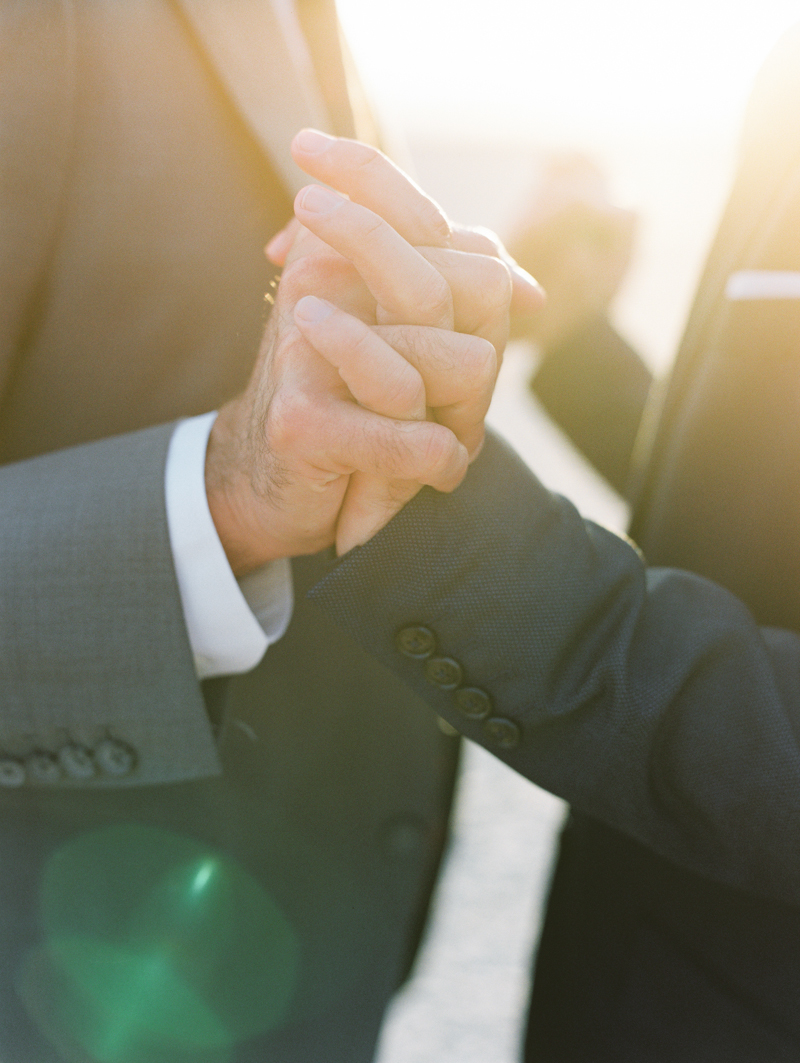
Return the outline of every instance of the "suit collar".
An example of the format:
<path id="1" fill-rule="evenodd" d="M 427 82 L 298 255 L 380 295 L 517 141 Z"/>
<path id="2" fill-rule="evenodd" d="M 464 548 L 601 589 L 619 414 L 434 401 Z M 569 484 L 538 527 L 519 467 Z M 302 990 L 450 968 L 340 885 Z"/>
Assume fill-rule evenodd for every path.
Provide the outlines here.
<path id="1" fill-rule="evenodd" d="M 240 112 L 290 192 L 295 192 L 309 180 L 292 161 L 289 149 L 292 136 L 305 125 L 328 130 L 330 122 L 308 57 L 302 54 L 303 44 L 284 31 L 281 15 L 270 0 L 174 0 L 189 22 Z"/>
<path id="2" fill-rule="evenodd" d="M 791 28 L 782 38 L 757 77 L 745 117 L 738 170 L 731 194 L 703 273 L 667 389 L 661 389 L 649 405 L 634 455 L 634 483 L 631 494 L 636 509 L 631 534 L 640 537 L 651 494 L 655 489 L 662 451 L 672 437 L 675 421 L 687 396 L 691 396 L 698 360 L 714 344 L 717 333 L 724 326 L 728 305 L 725 296 L 727 281 L 734 271 L 768 264 L 759 260 L 765 244 L 781 226 L 791 204 L 800 196 L 800 137 L 794 116 L 800 93 L 800 25 Z"/>

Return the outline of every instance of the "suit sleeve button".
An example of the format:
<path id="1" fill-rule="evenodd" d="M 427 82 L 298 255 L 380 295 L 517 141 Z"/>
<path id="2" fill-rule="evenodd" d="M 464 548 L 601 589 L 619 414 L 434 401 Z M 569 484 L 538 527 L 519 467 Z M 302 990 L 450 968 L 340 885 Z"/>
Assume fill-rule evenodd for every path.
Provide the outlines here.
<path id="1" fill-rule="evenodd" d="M 131 773 L 136 763 L 136 755 L 130 747 L 115 739 L 105 739 L 98 744 L 94 751 L 95 760 L 101 769 L 110 776 L 123 777 Z"/>
<path id="2" fill-rule="evenodd" d="M 23 785 L 26 780 L 26 770 L 22 763 L 12 758 L 2 757 L 0 760 L 0 786 L 8 788 L 15 788 Z"/>
<path id="3" fill-rule="evenodd" d="M 25 761 L 25 766 L 32 781 L 47 785 L 52 785 L 58 782 L 62 777 L 62 770 L 55 757 L 47 753 L 32 753 Z"/>
<path id="4" fill-rule="evenodd" d="M 431 656 L 436 647 L 436 639 L 434 633 L 427 627 L 417 625 L 404 628 L 399 631 L 395 640 L 397 649 L 406 656 L 417 659 L 425 659 Z"/>
<path id="5" fill-rule="evenodd" d="M 463 677 L 462 668 L 456 660 L 446 657 L 435 657 L 426 661 L 424 671 L 426 679 L 435 686 L 443 690 L 455 690 L 460 684 Z"/>
<path id="6" fill-rule="evenodd" d="M 74 780 L 87 780 L 94 777 L 97 771 L 95 762 L 90 751 L 84 747 L 76 744 L 69 744 L 64 746 L 58 751 L 57 758 L 60 765 L 67 775 Z"/>
<path id="7" fill-rule="evenodd" d="M 512 721 L 502 717 L 491 717 L 484 722 L 483 727 L 484 731 L 494 745 L 502 749 L 514 749 L 519 745 L 522 736 L 519 726 Z"/>
<path id="8" fill-rule="evenodd" d="M 467 717 L 471 719 L 484 719 L 490 716 L 492 709 L 492 703 L 488 694 L 479 688 L 471 687 L 462 687 L 454 692 L 453 698 L 458 709 Z"/>

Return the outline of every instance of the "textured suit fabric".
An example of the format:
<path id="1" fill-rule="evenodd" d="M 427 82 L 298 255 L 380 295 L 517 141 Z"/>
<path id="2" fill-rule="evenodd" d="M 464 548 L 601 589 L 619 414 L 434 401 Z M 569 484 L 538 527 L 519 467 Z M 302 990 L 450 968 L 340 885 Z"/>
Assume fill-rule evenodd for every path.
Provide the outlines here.
<path id="1" fill-rule="evenodd" d="M 446 499 L 429 491 L 395 520 L 392 527 L 340 563 L 311 593 L 314 599 L 466 735 L 497 751 L 507 763 L 543 786 L 685 866 L 767 897 L 793 899 L 800 885 L 800 865 L 795 849 L 785 843 L 800 792 L 800 757 L 793 728 L 800 685 L 798 636 L 776 629 L 759 628 L 740 601 L 716 584 L 680 570 L 648 568 L 630 543 L 584 520 L 568 502 L 548 493 L 497 441 L 486 447 L 464 485 Z M 485 690 L 494 705 L 490 719 L 468 721 L 460 712 L 452 690 L 440 688 L 421 660 L 406 656 L 396 642 L 396 632 L 420 624 L 436 634 L 437 654 L 459 662 L 464 672 L 460 686 Z M 520 728 L 520 744 L 505 752 L 493 742 L 491 719 L 504 719 Z M 504 556 L 503 576 L 491 575 L 491 543 Z M 495 491 L 497 504 L 479 513 L 478 502 Z M 391 560 L 399 579 L 389 587 L 383 574 Z M 458 551 L 452 548 L 452 528 L 461 528 Z"/>
<path id="2" fill-rule="evenodd" d="M 494 443 L 486 448 L 463 486 L 446 498 L 425 492 L 376 538 L 345 559 L 311 593 L 335 620 L 451 723 L 533 781 L 568 800 L 576 811 L 599 825 L 589 830 L 592 858 L 560 865 L 536 985 L 530 1059 L 725 1059 L 734 1028 L 724 1016 L 737 1014 L 741 1059 L 791 1059 L 797 1036 L 796 992 L 773 993 L 774 983 L 796 977 L 796 948 L 775 948 L 793 935 L 800 882 L 798 855 L 800 637 L 785 630 L 759 627 L 740 600 L 710 581 L 680 570 L 647 568 L 632 545 L 582 520 L 568 502 L 551 495 Z M 437 654 L 462 666 L 462 687 L 482 689 L 492 701 L 492 715 L 484 721 L 465 719 L 453 692 L 439 687 L 424 663 L 398 649 L 397 633 L 420 625 L 435 634 Z M 692 905 L 693 884 L 716 919 L 674 939 L 671 932 L 685 925 L 682 904 Z M 506 751 L 496 741 L 498 719 L 519 728 L 518 747 Z M 664 998 L 662 983 L 693 989 Z M 652 949 L 662 936 L 661 961 Z M 385 580 L 389 564 L 398 582 Z"/>
<path id="3" fill-rule="evenodd" d="M 784 39 L 758 81 L 746 123 L 741 166 L 706 269 L 670 384 L 645 421 L 645 470 L 639 473 L 632 531 L 650 567 L 629 546 L 579 519 L 569 505 L 548 495 L 492 448 L 482 456 L 471 477 L 450 499 L 420 498 L 384 533 L 342 564 L 314 593 L 331 614 L 452 722 L 530 778 L 570 801 L 574 812 L 562 838 L 537 964 L 525 1058 L 536 1063 L 780 1062 L 800 1059 L 800 819 L 798 560 L 800 320 L 797 301 L 726 302 L 726 280 L 736 269 L 800 270 L 799 35 Z M 437 653 L 460 663 L 463 681 L 490 695 L 493 715 L 518 726 L 519 745 L 504 752 L 495 739 L 509 729 L 460 718 L 454 693 L 436 688 L 437 672 L 398 650 L 396 632 L 421 625 L 435 633 Z M 391 559 L 401 567 L 400 594 L 382 595 L 376 574 Z"/>
<path id="4" fill-rule="evenodd" d="M 172 421 L 218 406 L 242 387 L 254 362 L 266 314 L 263 294 L 273 273 L 262 247 L 291 214 L 291 196 L 265 152 L 258 86 L 237 79 L 271 61 L 268 51 L 233 71 L 220 69 L 207 10 L 201 2 L 22 0 L 2 5 L 0 59 L 3 68 L 0 273 L 4 281 L 0 359 L 0 562 L 2 566 L 0 755 L 20 759 L 75 743 L 92 748 L 107 735 L 126 743 L 138 758 L 133 774 L 0 789 L 0 1056 L 4 1063 L 143 1059 L 119 1041 L 123 1007 L 111 1008 L 107 1033 L 117 1047 L 94 1050 L 81 1043 L 52 960 L 40 978 L 47 920 L 43 883 L 94 838 L 98 863 L 85 863 L 86 913 L 103 907 L 102 846 L 125 834 L 207 854 L 200 866 L 232 868 L 289 921 L 300 959 L 296 983 L 284 1013 L 240 1044 L 170 1045 L 169 1063 L 369 1061 L 386 1002 L 409 967 L 444 840 L 458 744 L 441 733 L 427 708 L 302 601 L 302 588 L 329 565 L 325 558 L 299 560 L 293 568 L 300 598 L 289 632 L 252 674 L 201 689 L 194 676 L 168 545 L 163 502 L 164 463 Z M 251 27 L 264 23 L 254 0 L 224 4 L 232 22 L 240 9 Z M 224 984 L 245 989 L 247 970 L 233 964 Z M 145 1051 L 144 1063 L 162 1059 L 164 1046 Z M 263 33 L 238 43 L 261 49 Z M 288 80 L 281 91 L 299 100 Z"/>

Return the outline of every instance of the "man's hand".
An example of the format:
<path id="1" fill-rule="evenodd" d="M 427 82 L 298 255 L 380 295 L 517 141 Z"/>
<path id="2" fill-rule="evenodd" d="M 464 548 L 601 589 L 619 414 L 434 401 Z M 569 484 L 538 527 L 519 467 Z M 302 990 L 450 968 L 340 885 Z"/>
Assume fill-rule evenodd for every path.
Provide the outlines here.
<path id="1" fill-rule="evenodd" d="M 483 418 L 487 411 L 496 374 L 496 354 L 493 346 L 482 338 L 424 326 L 368 326 L 362 321 L 311 295 L 295 305 L 295 320 L 306 339 L 336 369 L 355 400 L 362 406 L 387 417 L 419 421 L 436 409 L 457 438 L 483 438 Z M 339 555 L 369 539 L 395 515 L 423 485 L 417 481 L 359 472 L 352 474 L 336 527 L 336 545 Z"/>
<path id="2" fill-rule="evenodd" d="M 347 199 L 369 209 L 363 223 L 372 230 L 369 239 L 377 251 L 382 240 L 388 242 L 386 226 L 410 245 L 432 265 L 450 290 L 453 318 L 450 325 L 430 314 L 424 322 L 417 317 L 420 307 L 412 307 L 412 317 L 402 317 L 409 307 L 380 307 L 381 324 L 399 311 L 401 322 L 438 325 L 489 338 L 501 358 L 507 337 L 509 312 L 533 317 L 542 307 L 545 295 L 540 285 L 508 255 L 497 237 L 487 230 L 465 228 L 451 224 L 439 206 L 419 189 L 412 180 L 376 149 L 358 142 L 329 136 L 314 130 L 305 130 L 296 136 L 291 149 L 297 164 L 311 176 L 338 189 Z M 342 196 L 326 210 L 309 210 L 306 198 L 311 189 L 301 190 L 294 206 L 298 219 L 321 239 L 329 243 L 331 215 L 342 206 Z M 267 247 L 271 260 L 282 265 L 295 234 L 293 230 L 279 234 Z M 343 244 L 334 245 L 359 268 L 360 238 L 353 232 L 349 247 Z M 440 281 L 430 297 L 433 304 L 436 295 L 448 299 Z M 380 293 L 373 292 L 380 306 Z"/>
<path id="3" fill-rule="evenodd" d="M 310 291 L 326 293 L 338 304 L 357 311 L 362 301 L 360 285 L 354 285 L 350 267 L 343 259 L 309 255 L 286 268 L 255 368 L 245 393 L 223 406 L 212 429 L 206 461 L 206 486 L 212 516 L 234 572 L 239 576 L 273 559 L 317 551 L 331 544 L 350 475 L 355 469 L 383 478 L 427 483 L 441 490 L 452 490 L 462 479 L 468 463 L 467 451 L 449 428 L 426 420 L 390 420 L 356 403 L 336 368 L 318 354 L 302 336 L 293 318 L 294 305 Z"/>
<path id="4" fill-rule="evenodd" d="M 365 145 L 307 130 L 295 137 L 292 154 L 306 172 L 339 188 L 349 199 L 313 185 L 302 191 L 295 200 L 296 217 L 322 240 L 332 241 L 332 222 L 351 215 L 353 223 L 345 227 L 348 239 L 335 245 L 357 267 L 376 302 L 375 319 L 378 323 L 411 321 L 490 340 L 494 356 L 474 346 L 454 362 L 451 347 L 431 336 L 427 339 L 430 354 L 438 348 L 441 356 L 418 365 L 428 389 L 428 416 L 453 429 L 474 460 L 483 444 L 484 421 L 508 333 L 510 303 L 529 316 L 544 303 L 540 286 L 510 259 L 493 233 L 452 226 L 439 207 L 381 153 Z M 337 548 L 340 553 L 372 536 L 421 486 L 357 474 L 352 477 L 337 530 Z M 432 269 L 420 271 L 417 291 L 385 283 L 383 276 L 374 275 L 372 263 L 421 256 Z M 269 247 L 272 259 L 287 254 L 280 240 Z M 450 396 L 448 405 L 430 398 L 438 393 Z M 293 247 L 292 254 L 302 253 L 302 239 Z M 372 404 L 374 412 L 389 413 L 388 409 Z"/>
<path id="5" fill-rule="evenodd" d="M 451 228 L 437 207 L 381 155 L 354 142 L 326 140 L 335 148 L 324 175 L 351 192 L 352 201 L 323 189 L 305 190 L 298 197 L 298 216 L 327 243 L 303 231 L 289 255 L 256 367 L 245 393 L 222 409 L 212 432 L 207 459 L 207 488 L 212 515 L 234 571 L 239 575 L 273 558 L 319 550 L 333 541 L 341 507 L 346 502 L 338 533 L 339 551 L 365 539 L 387 521 L 422 483 L 450 491 L 463 477 L 469 456 L 478 452 L 497 365 L 494 346 L 505 343 L 511 287 L 508 268 L 493 255 L 453 249 Z M 323 358 L 307 340 L 309 303 L 294 313 L 299 300 L 312 294 L 351 314 L 363 327 L 395 331 L 372 334 L 417 369 L 422 383 L 388 401 L 384 387 L 374 390 L 376 367 L 369 358 L 349 360 L 352 332 L 344 339 L 339 318 L 330 320 L 340 338 L 334 343 L 317 321 L 314 342 L 323 349 Z M 444 398 L 435 410 L 439 423 L 422 418 L 431 409 L 420 388 Z M 392 228 L 372 206 L 391 216 L 402 231 Z M 489 239 L 478 234 L 467 239 L 495 248 Z M 540 299 L 536 285 L 528 281 L 532 299 Z M 365 151 L 378 165 L 362 166 Z M 424 242 L 416 249 L 402 233 Z M 369 350 L 368 341 L 362 337 L 356 351 Z M 398 324 L 404 320 L 427 327 L 411 328 Z M 452 383 L 436 390 L 441 379 Z"/>

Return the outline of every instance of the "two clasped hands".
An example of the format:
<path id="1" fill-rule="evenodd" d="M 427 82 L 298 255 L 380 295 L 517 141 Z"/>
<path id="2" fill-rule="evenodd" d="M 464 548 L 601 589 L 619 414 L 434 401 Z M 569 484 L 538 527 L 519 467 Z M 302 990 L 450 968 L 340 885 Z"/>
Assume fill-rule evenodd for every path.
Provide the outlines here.
<path id="1" fill-rule="evenodd" d="M 214 522 L 234 572 L 240 576 L 276 558 L 312 553 L 334 544 L 339 555 L 372 537 L 424 484 L 448 492 L 458 486 L 483 443 L 484 424 L 508 332 L 510 310 L 531 316 L 544 302 L 539 285 L 510 259 L 491 233 L 452 227 L 439 207 L 381 153 L 360 143 L 306 130 L 296 136 L 291 151 L 302 170 L 330 187 L 309 185 L 295 199 L 295 220 L 269 243 L 268 256 L 284 270 L 257 361 L 246 391 L 220 409 L 209 443 L 206 465 L 207 494 Z"/>

